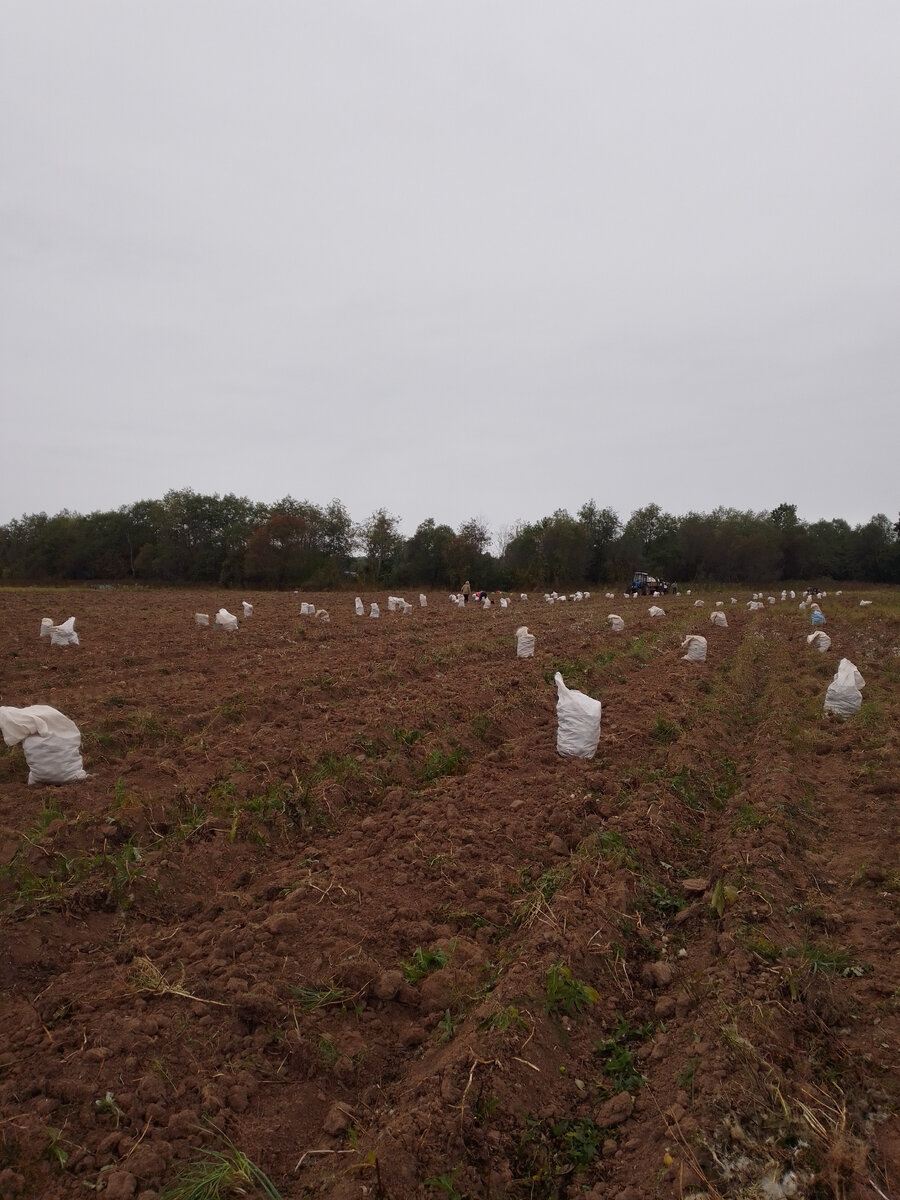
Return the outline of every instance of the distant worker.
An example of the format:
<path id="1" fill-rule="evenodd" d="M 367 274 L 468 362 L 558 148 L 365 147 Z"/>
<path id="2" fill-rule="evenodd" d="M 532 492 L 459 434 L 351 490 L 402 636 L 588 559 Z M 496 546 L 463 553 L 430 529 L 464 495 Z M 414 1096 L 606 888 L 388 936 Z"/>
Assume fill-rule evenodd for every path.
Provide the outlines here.
<path id="1" fill-rule="evenodd" d="M 464 599 L 464 603 L 467 604 L 471 593 L 471 588 L 470 581 L 466 580 L 463 585 L 461 591 Z"/>

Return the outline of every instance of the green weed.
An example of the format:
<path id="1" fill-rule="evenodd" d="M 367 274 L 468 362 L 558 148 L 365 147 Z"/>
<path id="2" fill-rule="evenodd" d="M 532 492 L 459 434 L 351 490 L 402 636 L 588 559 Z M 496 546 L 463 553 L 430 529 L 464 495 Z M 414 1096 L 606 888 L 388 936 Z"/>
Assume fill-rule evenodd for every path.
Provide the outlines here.
<path id="1" fill-rule="evenodd" d="M 446 966 L 449 959 L 447 952 L 440 948 L 423 950 L 420 946 L 414 950 L 411 961 L 407 962 L 401 962 L 401 969 L 407 982 L 414 985 L 427 975 Z"/>
<path id="2" fill-rule="evenodd" d="M 599 998 L 599 993 L 592 987 L 575 977 L 567 966 L 560 963 L 555 963 L 548 969 L 545 986 L 546 998 L 545 1002 L 548 1013 L 563 1013 L 569 1016 L 574 1016 L 582 1012 L 587 1006 L 595 1003 Z"/>
<path id="3" fill-rule="evenodd" d="M 426 784 L 444 776 L 454 776 L 462 773 L 467 762 L 467 756 L 462 747 L 457 747 L 447 753 L 437 748 L 429 753 L 422 768 L 422 779 Z"/>
<path id="4" fill-rule="evenodd" d="M 770 818 L 758 812 L 750 801 L 740 805 L 732 825 L 731 830 L 733 834 L 760 830 L 770 823 Z"/>
<path id="5" fill-rule="evenodd" d="M 208 1150 L 202 1151 L 204 1157 L 181 1168 L 173 1182 L 162 1193 L 161 1200 L 228 1200 L 231 1196 L 252 1194 L 263 1197 L 267 1200 L 282 1200 L 281 1194 L 269 1178 L 248 1156 L 238 1149 L 225 1135 L 221 1135 L 227 1147 L 226 1151 Z"/>
<path id="6" fill-rule="evenodd" d="M 632 1047 L 652 1036 L 654 1026 L 652 1022 L 639 1026 L 631 1026 L 621 1014 L 617 1014 L 617 1023 L 611 1038 L 595 1044 L 595 1048 L 602 1058 L 604 1072 L 612 1081 L 616 1091 L 631 1091 L 643 1085 L 645 1078 L 638 1068 Z"/>

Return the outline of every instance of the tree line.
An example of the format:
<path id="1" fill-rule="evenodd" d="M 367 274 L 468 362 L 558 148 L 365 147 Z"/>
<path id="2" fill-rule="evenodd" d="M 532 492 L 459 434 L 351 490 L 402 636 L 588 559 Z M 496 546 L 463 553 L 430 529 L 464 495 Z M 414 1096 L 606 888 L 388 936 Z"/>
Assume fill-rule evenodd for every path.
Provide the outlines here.
<path id="1" fill-rule="evenodd" d="M 381 507 L 362 523 L 354 523 L 339 499 L 323 506 L 289 497 L 268 505 L 233 495 L 203 495 L 186 488 L 105 512 L 25 515 L 0 528 L 0 578 L 6 583 L 51 583 L 96 581 L 324 589 L 355 586 L 458 588 L 465 579 L 488 589 L 562 588 L 627 582 L 635 569 L 681 583 L 712 581 L 751 582 L 832 578 L 836 581 L 900 582 L 900 524 L 879 513 L 856 527 L 839 518 L 808 523 L 798 518 L 795 505 L 784 503 L 771 511 L 755 512 L 724 508 L 675 516 L 652 503 L 635 511 L 624 523 L 613 509 L 588 500 L 574 516 L 562 509 L 533 522 L 520 522 L 493 534 L 478 517 L 465 521 L 456 529 L 428 518 L 408 538 L 399 533 L 400 520 Z"/>

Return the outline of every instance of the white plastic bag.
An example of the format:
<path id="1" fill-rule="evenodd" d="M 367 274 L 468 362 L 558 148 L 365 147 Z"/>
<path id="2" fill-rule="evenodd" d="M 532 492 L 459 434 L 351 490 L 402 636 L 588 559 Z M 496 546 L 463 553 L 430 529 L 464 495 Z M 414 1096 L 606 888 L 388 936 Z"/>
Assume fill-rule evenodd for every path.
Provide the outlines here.
<path id="1" fill-rule="evenodd" d="M 535 648 L 535 636 L 529 632 L 528 627 L 522 626 L 516 630 L 515 638 L 516 636 L 517 657 L 524 658 L 533 657 Z"/>
<path id="2" fill-rule="evenodd" d="M 586 695 L 580 691 L 568 689 L 560 673 L 556 672 L 554 678 L 558 692 L 557 711 L 558 722 L 557 751 L 562 757 L 573 757 L 594 758 L 599 740 L 601 721 L 601 702 Z"/>
<path id="3" fill-rule="evenodd" d="M 314 604 L 310 602 L 301 602 L 300 611 L 300 615 L 306 615 L 313 616 L 316 610 Z"/>
<path id="4" fill-rule="evenodd" d="M 209 627 L 209 614 L 197 612 L 195 614 L 195 622 L 198 627 Z"/>
<path id="5" fill-rule="evenodd" d="M 236 631 L 238 628 L 238 618 L 223 607 L 217 613 L 215 619 L 215 626 L 223 629 L 227 631 Z"/>
<path id="6" fill-rule="evenodd" d="M 43 638 L 50 637 L 54 624 L 53 620 L 47 617 L 41 618 L 40 637 Z"/>
<path id="7" fill-rule="evenodd" d="M 360 597 L 356 597 L 355 602 L 355 611 L 357 616 L 362 616 L 365 614 L 365 610 L 364 605 Z"/>
<path id="8" fill-rule="evenodd" d="M 504 597 L 500 597 L 500 605 L 503 609 L 508 607 L 508 599 Z"/>
<path id="9" fill-rule="evenodd" d="M 621 632 L 624 630 L 625 626 L 624 620 L 618 614 L 609 614 L 607 619 L 611 626 L 612 631 L 617 632 Z"/>
<path id="10" fill-rule="evenodd" d="M 7 745 L 13 746 L 21 742 L 29 770 L 28 784 L 64 784 L 86 779 L 80 749 L 81 734 L 74 722 L 54 708 L 42 704 L 24 708 L 0 707 L 0 730 Z"/>
<path id="11" fill-rule="evenodd" d="M 51 645 L 79 645 L 79 639 L 78 635 L 74 630 L 75 618 L 74 615 L 58 626 L 52 626 L 50 631 L 51 641 Z"/>
<path id="12" fill-rule="evenodd" d="M 370 618 L 380 618 L 380 611 L 378 603 L 373 602 L 370 607 L 370 612 L 369 614 Z"/>
<path id="13" fill-rule="evenodd" d="M 427 607 L 427 598 L 425 594 L 420 593 L 419 597 L 419 601 L 420 607 Z"/>
<path id="14" fill-rule="evenodd" d="M 665 616 L 664 610 L 660 607 L 654 605 L 649 608 L 648 612 L 651 617 L 661 617 Z"/>
<path id="15" fill-rule="evenodd" d="M 861 689 L 865 686 L 865 681 L 855 666 L 850 660 L 843 658 L 833 679 L 826 692 L 823 710 L 845 717 L 853 715 L 859 711 L 862 705 Z"/>
<path id="16" fill-rule="evenodd" d="M 824 652 L 830 648 L 831 644 L 831 638 L 822 630 L 818 630 L 807 636 L 807 643 L 819 651 Z"/>
<path id="17" fill-rule="evenodd" d="M 694 601 L 694 607 L 702 607 L 706 604 L 705 603 L 702 599 L 697 599 L 699 600 Z"/>
<path id="18" fill-rule="evenodd" d="M 865 599 L 860 601 L 860 607 L 869 606 L 873 603 L 871 600 L 865 600 Z"/>
<path id="19" fill-rule="evenodd" d="M 330 623 L 330 615 L 326 609 L 319 609 L 315 611 L 315 617 L 324 623 Z"/>
<path id="20" fill-rule="evenodd" d="M 720 627 L 727 628 L 728 624 L 726 616 L 723 611 L 715 611 L 710 613 L 710 620 L 713 625 Z"/>
<path id="21" fill-rule="evenodd" d="M 245 619 L 253 616 L 253 606 L 250 602 L 242 601 L 243 615 Z"/>
<path id="22" fill-rule="evenodd" d="M 704 636 L 693 634 L 695 635 L 687 635 L 681 644 L 681 648 L 687 651 L 682 657 L 684 660 L 692 662 L 705 662 L 707 654 L 707 640 Z"/>
<path id="23" fill-rule="evenodd" d="M 483 609 L 487 609 L 490 608 L 492 603 L 489 597 L 485 596 L 482 605 Z"/>

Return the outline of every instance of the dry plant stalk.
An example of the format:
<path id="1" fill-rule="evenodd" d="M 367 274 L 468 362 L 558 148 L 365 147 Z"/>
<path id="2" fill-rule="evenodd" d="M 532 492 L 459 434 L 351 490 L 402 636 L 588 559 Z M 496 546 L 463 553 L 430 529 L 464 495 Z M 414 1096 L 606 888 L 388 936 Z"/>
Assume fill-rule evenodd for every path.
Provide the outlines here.
<path id="1" fill-rule="evenodd" d="M 130 978 L 133 987 L 138 991 L 147 992 L 158 995 L 170 994 L 207 1004 L 228 1007 L 226 1002 L 200 997 L 182 988 L 183 975 L 177 984 L 170 984 L 162 973 L 150 959 L 143 955 L 134 959 L 132 972 Z"/>

